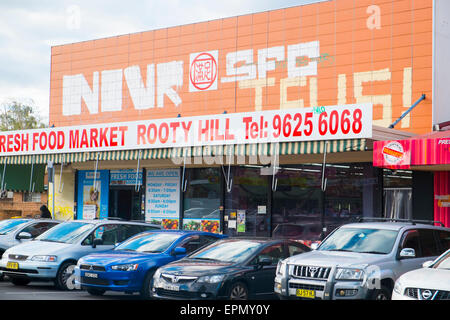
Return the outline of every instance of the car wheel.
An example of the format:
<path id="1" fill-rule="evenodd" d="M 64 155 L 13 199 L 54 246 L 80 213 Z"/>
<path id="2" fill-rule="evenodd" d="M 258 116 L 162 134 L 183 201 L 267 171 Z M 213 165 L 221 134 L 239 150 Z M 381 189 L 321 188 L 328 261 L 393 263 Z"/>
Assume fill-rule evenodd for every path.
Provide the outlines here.
<path id="1" fill-rule="evenodd" d="M 373 291 L 371 299 L 374 300 L 391 300 L 391 291 L 385 286 L 381 286 L 381 288 Z"/>
<path id="2" fill-rule="evenodd" d="M 30 283 L 30 280 L 29 279 L 21 278 L 12 278 L 11 281 L 14 285 L 19 286 L 24 286 Z"/>
<path id="3" fill-rule="evenodd" d="M 229 299 L 232 300 L 247 300 L 248 298 L 248 291 L 247 287 L 244 283 L 240 282 L 237 282 L 231 285 L 229 292 Z"/>
<path id="4" fill-rule="evenodd" d="M 141 298 L 146 300 L 151 299 L 152 284 L 153 276 L 155 272 L 155 270 L 150 270 L 147 274 L 144 280 L 143 285 L 143 286 L 140 293 L 141 297 Z"/>
<path id="5" fill-rule="evenodd" d="M 102 296 L 106 291 L 107 290 L 99 289 L 90 288 L 88 290 L 87 288 L 87 292 L 91 295 L 96 296 Z"/>
<path id="6" fill-rule="evenodd" d="M 72 276 L 76 265 L 72 262 L 69 261 L 62 264 L 59 269 L 56 276 L 56 285 L 59 289 L 64 290 L 72 290 L 74 289 L 74 285 L 70 285 L 70 281 L 74 280 Z"/>

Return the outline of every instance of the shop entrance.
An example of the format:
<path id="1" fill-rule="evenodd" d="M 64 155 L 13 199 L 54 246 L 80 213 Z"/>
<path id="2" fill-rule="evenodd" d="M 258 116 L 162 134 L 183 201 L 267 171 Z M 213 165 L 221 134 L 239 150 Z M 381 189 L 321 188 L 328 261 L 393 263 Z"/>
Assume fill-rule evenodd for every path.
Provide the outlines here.
<path id="1" fill-rule="evenodd" d="M 125 220 L 141 220 L 141 209 L 140 211 L 141 197 L 140 192 L 136 192 L 134 186 L 111 186 L 109 194 L 109 217 L 118 218 Z"/>

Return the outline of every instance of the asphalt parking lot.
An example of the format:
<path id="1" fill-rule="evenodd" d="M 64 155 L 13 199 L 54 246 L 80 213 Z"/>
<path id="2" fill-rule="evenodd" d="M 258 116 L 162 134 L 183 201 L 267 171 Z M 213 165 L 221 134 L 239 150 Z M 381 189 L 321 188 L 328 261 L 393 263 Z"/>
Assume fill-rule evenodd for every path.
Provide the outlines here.
<path id="1" fill-rule="evenodd" d="M 140 296 L 136 294 L 132 295 L 123 294 L 123 293 L 106 292 L 104 296 L 97 297 L 91 295 L 85 291 L 81 290 L 67 291 L 61 291 L 55 288 L 52 282 L 32 282 L 26 286 L 16 286 L 7 280 L 0 281 L 0 300 L 119 300 L 139 300 Z"/>

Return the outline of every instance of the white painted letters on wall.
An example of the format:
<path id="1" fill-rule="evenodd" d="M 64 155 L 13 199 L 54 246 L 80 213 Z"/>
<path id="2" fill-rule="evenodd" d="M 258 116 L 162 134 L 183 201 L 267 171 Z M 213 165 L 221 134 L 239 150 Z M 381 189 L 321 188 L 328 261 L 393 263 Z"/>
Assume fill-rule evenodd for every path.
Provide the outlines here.
<path id="1" fill-rule="evenodd" d="M 90 114 L 98 114 L 99 90 L 99 72 L 93 72 L 93 79 L 92 90 L 83 74 L 79 74 L 68 76 L 63 76 L 63 115 L 68 116 L 81 114 L 81 106 L 83 99 Z"/>
<path id="2" fill-rule="evenodd" d="M 313 42 L 301 43 L 297 44 L 288 46 L 288 54 L 287 52 L 288 59 L 287 63 L 288 67 L 288 77 L 291 78 L 306 76 L 313 76 L 317 75 L 317 61 L 309 61 L 309 63 L 303 66 L 298 66 L 298 58 L 304 57 L 315 58 L 320 57 L 320 50 L 319 41 L 311 41 Z"/>
<path id="3" fill-rule="evenodd" d="M 182 87 L 183 83 L 183 61 L 173 61 L 173 62 L 158 64 L 157 67 L 157 108 L 164 108 L 164 98 L 165 94 L 177 107 L 181 104 L 182 100 L 175 89 L 172 87 L 176 87 L 178 89 Z"/>
<path id="4" fill-rule="evenodd" d="M 226 56 L 226 73 L 228 77 L 223 77 L 221 80 L 222 83 L 232 82 L 246 80 L 251 80 L 256 79 L 256 67 L 253 63 L 253 49 L 234 52 L 228 53 Z M 237 67 L 238 63 L 243 64 Z"/>
<path id="5" fill-rule="evenodd" d="M 104 112 L 122 111 L 122 82 L 123 74 L 122 69 L 117 69 L 115 70 L 108 70 L 102 71 L 101 84 L 101 111 Z"/>
<path id="6" fill-rule="evenodd" d="M 147 81 L 145 86 L 139 66 L 131 66 L 125 69 L 124 72 L 126 82 L 129 89 L 130 95 L 135 109 L 139 110 L 143 110 L 155 107 L 155 68 L 154 64 L 149 64 L 147 67 Z"/>

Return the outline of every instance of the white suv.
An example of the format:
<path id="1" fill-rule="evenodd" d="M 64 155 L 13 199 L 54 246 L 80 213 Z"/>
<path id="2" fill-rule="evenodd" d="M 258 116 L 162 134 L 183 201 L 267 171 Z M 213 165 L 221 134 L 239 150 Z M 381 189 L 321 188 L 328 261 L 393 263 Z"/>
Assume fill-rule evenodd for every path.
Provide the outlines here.
<path id="1" fill-rule="evenodd" d="M 450 250 L 448 250 L 434 261 L 428 261 L 424 263 L 423 268 L 408 272 L 401 276 L 396 282 L 392 297 L 393 300 L 450 300 Z"/>
<path id="2" fill-rule="evenodd" d="M 390 299 L 394 286 L 395 281 L 403 274 L 409 271 L 420 268 L 425 261 L 434 259 L 442 253 L 450 248 L 450 229 L 429 224 L 419 224 L 415 222 L 361 222 L 344 225 L 334 231 L 324 240 L 316 250 L 291 257 L 280 262 L 277 267 L 274 290 L 281 299 L 301 298 L 312 299 L 372 299 L 381 300 Z"/>

